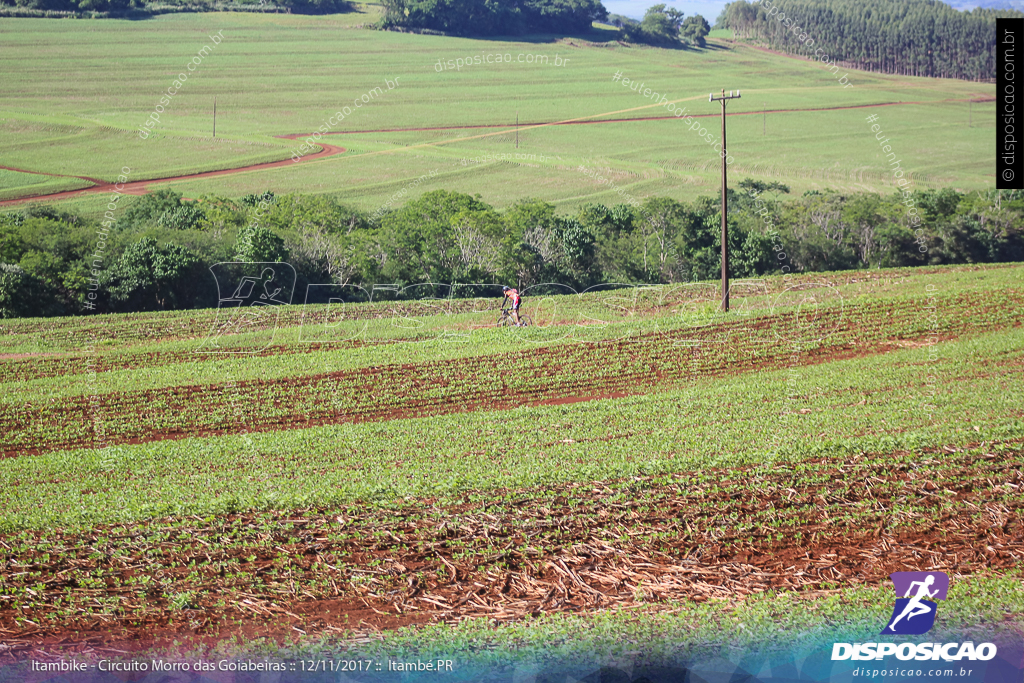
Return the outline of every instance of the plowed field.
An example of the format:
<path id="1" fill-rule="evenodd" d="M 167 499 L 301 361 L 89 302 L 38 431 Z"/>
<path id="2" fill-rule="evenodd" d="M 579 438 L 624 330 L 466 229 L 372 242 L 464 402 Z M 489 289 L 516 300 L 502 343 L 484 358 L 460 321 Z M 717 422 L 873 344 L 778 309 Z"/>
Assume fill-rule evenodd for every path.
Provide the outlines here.
<path id="1" fill-rule="evenodd" d="M 771 590 L 826 591 L 842 586 L 879 583 L 894 571 L 928 568 L 962 575 L 1014 569 L 1024 558 L 1024 453 L 1019 445 L 995 450 L 947 448 L 924 454 L 885 453 L 839 461 L 818 460 L 768 468 L 748 468 L 566 485 L 542 490 L 497 490 L 492 501 L 465 501 L 444 505 L 426 498 L 393 510 L 368 512 L 359 506 L 231 515 L 221 519 L 178 518 L 66 531 L 0 535 L 0 558 L 5 576 L 0 628 L 12 642 L 29 645 L 53 641 L 72 632 L 85 639 L 111 634 L 122 640 L 208 636 L 227 631 L 240 619 L 255 633 L 279 636 L 296 627 L 308 634 L 357 627 L 367 629 L 480 616 L 506 620 L 557 610 L 583 611 L 671 600 L 705 601 Z"/>
<path id="2" fill-rule="evenodd" d="M 725 603 L 776 593 L 799 596 L 811 611 L 816 599 L 866 587 L 884 591 L 891 571 L 945 570 L 954 581 L 1015 581 L 1024 556 L 1024 368 L 1021 351 L 1024 290 L 1019 267 L 1002 269 L 971 285 L 957 286 L 970 270 L 928 271 L 944 285 L 915 300 L 904 292 L 840 298 L 805 318 L 766 310 L 700 325 L 686 324 L 672 311 L 652 306 L 629 329 L 607 326 L 575 340 L 554 333 L 573 318 L 555 320 L 533 340 L 514 330 L 471 330 L 457 314 L 476 310 L 461 302 L 444 314 L 471 339 L 461 346 L 404 343 L 421 337 L 303 342 L 293 333 L 302 315 L 286 306 L 276 320 L 285 336 L 244 359 L 195 352 L 215 313 L 49 322 L 50 345 L 0 358 L 0 503 L 0 659 L 67 650 L 114 654 L 180 643 L 214 644 L 236 635 L 284 642 L 321 637 L 356 639 L 404 626 L 483 619 L 508 625 L 536 615 L 623 613 Z M 431 335 L 430 306 L 413 303 L 351 307 L 351 320 L 420 315 Z M 1022 620 L 1012 592 L 998 607 L 1012 625 Z M 32 327 L 13 324 L 16 338 L 29 338 Z"/>

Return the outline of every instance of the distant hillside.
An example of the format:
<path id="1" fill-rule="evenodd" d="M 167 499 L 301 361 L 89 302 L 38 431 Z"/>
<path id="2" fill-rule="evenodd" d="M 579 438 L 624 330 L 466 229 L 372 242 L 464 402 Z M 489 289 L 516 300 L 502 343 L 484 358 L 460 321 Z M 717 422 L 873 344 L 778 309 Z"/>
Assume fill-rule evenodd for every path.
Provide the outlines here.
<path id="1" fill-rule="evenodd" d="M 133 17 L 174 12 L 230 11 L 311 14 L 326 14 L 350 12 L 355 8 L 348 0 L 0 0 L 0 16 L 51 17 L 88 16 L 97 18 L 118 17 Z"/>
<path id="2" fill-rule="evenodd" d="M 731 28 L 736 37 L 789 53 L 810 56 L 826 54 L 833 60 L 854 68 L 892 74 L 979 80 L 995 78 L 995 21 L 997 17 L 1024 17 L 1021 11 L 1002 9 L 976 9 L 969 12 L 959 11 L 937 0 L 788 0 L 784 3 L 770 0 L 738 0 L 727 5 L 716 28 Z"/>
<path id="3" fill-rule="evenodd" d="M 600 0 L 504 0 L 497 2 L 490 0 L 380 0 L 384 10 L 383 27 L 390 28 L 428 29 L 456 35 L 490 36 L 495 35 L 520 35 L 528 33 L 586 33 L 591 30 L 592 22 L 606 19 L 608 15 Z"/>

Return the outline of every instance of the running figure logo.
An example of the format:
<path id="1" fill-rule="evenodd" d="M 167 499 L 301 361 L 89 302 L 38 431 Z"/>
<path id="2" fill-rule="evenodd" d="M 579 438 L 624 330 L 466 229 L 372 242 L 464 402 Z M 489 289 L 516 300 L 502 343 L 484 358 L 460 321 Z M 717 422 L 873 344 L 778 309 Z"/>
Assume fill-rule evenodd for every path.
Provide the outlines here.
<path id="1" fill-rule="evenodd" d="M 217 317 L 210 332 L 197 351 L 203 353 L 256 353 L 268 347 L 273 341 L 282 307 L 290 304 L 296 280 L 294 268 L 288 263 L 260 263 L 226 262 L 209 267 L 216 280 L 218 295 Z"/>
<path id="2" fill-rule="evenodd" d="M 895 572 L 890 575 L 898 595 L 904 596 L 897 598 L 891 619 L 881 634 L 920 635 L 929 631 L 933 626 L 937 611 L 937 603 L 932 600 L 946 600 L 949 583 L 948 576 L 943 572 Z"/>

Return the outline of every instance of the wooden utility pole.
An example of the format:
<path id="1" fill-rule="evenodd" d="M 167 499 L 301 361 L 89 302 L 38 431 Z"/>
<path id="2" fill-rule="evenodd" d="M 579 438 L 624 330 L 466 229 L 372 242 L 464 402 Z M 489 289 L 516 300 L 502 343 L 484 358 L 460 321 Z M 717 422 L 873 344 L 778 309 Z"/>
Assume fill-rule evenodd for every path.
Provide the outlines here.
<path id="1" fill-rule="evenodd" d="M 738 99 L 741 93 L 737 90 L 734 96 L 731 90 L 727 97 L 723 88 L 721 96 L 716 97 L 712 92 L 709 96 L 709 103 L 717 100 L 721 101 L 722 149 L 721 153 L 722 161 L 721 206 L 721 243 L 722 249 L 721 258 L 722 272 L 721 270 L 722 290 L 721 310 L 726 313 L 729 309 L 728 258 L 727 205 L 727 162 L 726 125 L 726 101 L 730 99 Z"/>
<path id="2" fill-rule="evenodd" d="M 213 111 L 213 136 L 215 139 L 216 135 L 216 95 L 215 97 Z"/>

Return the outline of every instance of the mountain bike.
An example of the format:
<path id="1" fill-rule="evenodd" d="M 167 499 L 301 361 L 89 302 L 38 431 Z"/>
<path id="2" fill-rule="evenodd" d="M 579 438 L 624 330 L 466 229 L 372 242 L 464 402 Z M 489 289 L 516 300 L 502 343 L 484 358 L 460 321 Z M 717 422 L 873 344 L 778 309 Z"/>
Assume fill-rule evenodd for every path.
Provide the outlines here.
<path id="1" fill-rule="evenodd" d="M 511 309 L 506 308 L 502 308 L 499 316 L 497 320 L 497 327 L 515 326 L 511 313 Z M 519 318 L 520 322 L 519 326 L 524 327 L 529 326 L 533 323 L 529 316 L 520 314 Z"/>

